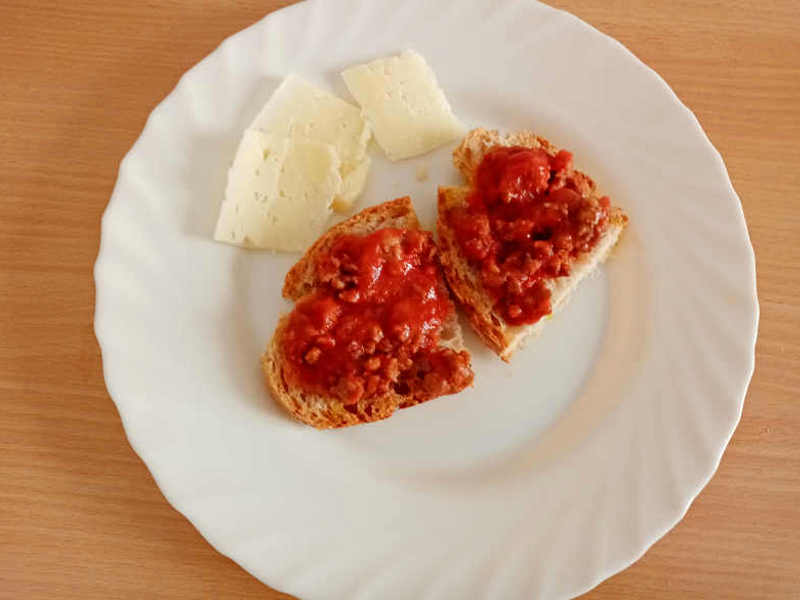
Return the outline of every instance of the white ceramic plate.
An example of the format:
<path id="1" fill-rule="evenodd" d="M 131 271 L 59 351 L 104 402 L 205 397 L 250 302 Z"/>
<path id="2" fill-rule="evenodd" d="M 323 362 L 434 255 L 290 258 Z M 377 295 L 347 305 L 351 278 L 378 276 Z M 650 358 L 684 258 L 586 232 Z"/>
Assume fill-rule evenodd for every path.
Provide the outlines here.
<path id="1" fill-rule="evenodd" d="M 310 0 L 273 14 L 232 37 L 190 71 L 150 117 L 142 135 L 123 162 L 104 222 L 97 271 L 96 333 L 102 347 L 106 381 L 132 445 L 150 469 L 166 497 L 217 548 L 267 584 L 305 598 L 562 598 L 579 594 L 631 563 L 678 521 L 714 471 L 739 418 L 753 363 L 758 311 L 753 256 L 740 206 L 721 159 L 695 120 L 664 82 L 618 43 L 571 16 L 532 1 Z M 245 251 L 210 241 L 229 165 L 243 130 L 283 76 L 293 71 L 348 97 L 337 73 L 345 66 L 406 48 L 417 49 L 432 64 L 457 114 L 469 125 L 532 129 L 575 152 L 576 160 L 631 217 L 631 224 L 610 264 L 580 288 L 570 305 L 547 326 L 544 335 L 505 366 L 469 336 L 476 376 L 474 389 L 401 412 L 386 422 L 324 433 L 292 422 L 271 401 L 262 383 L 257 359 L 287 303 L 279 297 L 282 278 L 297 256 Z M 458 181 L 446 147 L 426 157 L 390 165 L 378 154 L 361 207 L 410 193 L 423 220 L 432 225 L 436 185 Z M 428 165 L 431 178 L 420 183 L 415 176 L 418 165 Z"/>

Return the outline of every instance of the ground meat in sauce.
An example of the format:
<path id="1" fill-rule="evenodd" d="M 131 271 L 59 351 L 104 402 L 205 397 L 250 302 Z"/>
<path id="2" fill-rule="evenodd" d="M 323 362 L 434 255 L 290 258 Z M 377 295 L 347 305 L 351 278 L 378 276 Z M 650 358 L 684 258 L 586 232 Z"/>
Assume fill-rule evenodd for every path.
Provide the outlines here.
<path id="1" fill-rule="evenodd" d="M 475 186 L 466 207 L 451 209 L 447 216 L 461 250 L 471 264 L 479 270 L 481 282 L 495 302 L 495 309 L 511 325 L 531 324 L 552 312 L 548 280 L 569 275 L 571 266 L 579 255 L 592 250 L 607 228 L 610 202 L 606 196 L 598 199 L 588 195 L 572 167 L 572 154 L 563 150 L 552 156 L 543 150 L 523 147 L 496 147 L 487 152 L 477 170 Z"/>
<path id="2" fill-rule="evenodd" d="M 462 389 L 472 380 L 468 353 L 439 348 L 441 326 L 453 313 L 454 307 L 439 275 L 435 245 L 429 233 L 424 231 L 386 228 L 364 236 L 344 235 L 338 238 L 330 250 L 316 262 L 316 275 L 320 285 L 317 291 L 298 302 L 291 316 L 281 342 L 289 364 L 287 375 L 291 383 L 309 391 L 325 395 L 333 394 L 347 406 L 391 391 L 413 395 L 420 400 Z"/>

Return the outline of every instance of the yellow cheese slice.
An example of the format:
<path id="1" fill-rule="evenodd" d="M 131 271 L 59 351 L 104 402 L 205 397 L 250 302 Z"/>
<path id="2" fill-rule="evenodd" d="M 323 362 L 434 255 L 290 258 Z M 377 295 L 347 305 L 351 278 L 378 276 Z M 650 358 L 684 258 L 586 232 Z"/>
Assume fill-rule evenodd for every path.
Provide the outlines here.
<path id="1" fill-rule="evenodd" d="M 464 135 L 464 126 L 455 116 L 443 92 L 439 86 L 433 71 L 422 56 L 412 51 L 406 51 L 398 55 L 380 59 L 364 64 L 351 67 L 342 72 L 342 76 L 350 92 L 359 104 L 374 133 L 376 139 L 390 160 L 398 160 L 423 154 Z"/>
<path id="2" fill-rule="evenodd" d="M 333 200 L 342 188 L 339 159 L 335 146 L 298 137 L 282 137 L 257 130 L 246 130 L 229 173 L 225 196 L 220 212 L 214 236 L 216 240 L 245 247 L 271 249 L 283 251 L 303 251 L 324 231 L 330 216 Z"/>
<path id="3" fill-rule="evenodd" d="M 339 156 L 344 189 L 337 197 L 336 207 L 340 210 L 347 210 L 362 191 L 368 165 L 366 149 L 371 133 L 368 126 L 362 117 L 359 108 L 324 90 L 315 86 L 295 75 L 288 75 L 276 90 L 249 128 L 284 137 L 297 137 L 329 144 L 334 147 Z"/>

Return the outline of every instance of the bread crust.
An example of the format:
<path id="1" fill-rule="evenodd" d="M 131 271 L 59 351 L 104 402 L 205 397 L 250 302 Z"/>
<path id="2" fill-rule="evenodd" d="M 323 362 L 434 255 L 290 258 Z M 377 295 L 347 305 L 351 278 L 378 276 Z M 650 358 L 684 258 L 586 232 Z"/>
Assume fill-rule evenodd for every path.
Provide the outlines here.
<path id="1" fill-rule="evenodd" d="M 275 399 L 295 419 L 319 429 L 338 428 L 385 419 L 401 408 L 409 407 L 442 395 L 456 393 L 465 387 L 448 386 L 442 393 L 432 394 L 422 388 L 411 390 L 410 394 L 402 395 L 392 390 L 383 395 L 360 400 L 357 404 L 346 406 L 336 398 L 317 395 L 288 385 L 284 372 L 286 361 L 280 345 L 280 341 L 290 316 L 285 314 L 280 320 L 267 349 L 260 359 L 266 384 Z M 410 198 L 404 197 L 369 208 L 334 226 L 319 238 L 290 270 L 284 281 L 283 296 L 295 302 L 315 289 L 315 266 L 317 258 L 329 249 L 337 238 L 345 234 L 366 234 L 381 228 L 392 227 L 407 229 L 419 229 L 419 223 Z M 465 351 L 456 315 L 454 311 L 449 320 L 442 327 L 442 345 L 458 352 Z M 467 386 L 472 383 L 471 372 Z"/>
<path id="2" fill-rule="evenodd" d="M 468 185 L 455 187 L 439 187 L 438 195 L 437 241 L 440 259 L 447 282 L 474 330 L 489 348 L 500 356 L 504 361 L 508 361 L 524 340 L 538 334 L 546 321 L 547 317 L 531 325 L 521 326 L 510 326 L 493 308 L 494 303 L 482 284 L 478 275 L 462 254 L 446 215 L 447 211 L 466 204 L 475 182 L 476 171 L 487 151 L 496 146 L 521 146 L 541 149 L 554 157 L 559 149 L 547 140 L 530 132 L 524 131 L 502 136 L 497 131 L 479 128 L 469 132 L 453 154 L 454 165 L 463 175 Z M 610 255 L 629 219 L 619 207 L 612 206 L 609 213 L 609 225 L 607 231 L 592 251 L 578 258 L 572 275 L 550 282 L 552 309 L 552 315 L 563 306 L 578 283 L 596 269 Z M 585 197 L 597 197 L 596 184 L 589 176 L 576 170 L 574 176 L 577 190 Z"/>

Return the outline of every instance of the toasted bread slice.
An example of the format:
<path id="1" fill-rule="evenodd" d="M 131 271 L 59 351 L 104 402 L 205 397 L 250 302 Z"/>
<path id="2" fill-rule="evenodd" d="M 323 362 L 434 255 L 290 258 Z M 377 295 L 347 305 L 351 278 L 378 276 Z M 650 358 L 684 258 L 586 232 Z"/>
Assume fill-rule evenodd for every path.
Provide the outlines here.
<path id="1" fill-rule="evenodd" d="M 437 230 L 440 259 L 448 284 L 464 310 L 473 328 L 486 344 L 504 360 L 508 361 L 524 340 L 539 334 L 548 318 L 546 317 L 531 325 L 517 326 L 508 324 L 494 309 L 494 302 L 484 288 L 477 273 L 462 254 L 445 214 L 449 209 L 466 205 L 479 166 L 486 152 L 495 146 L 522 146 L 542 149 L 553 157 L 558 151 L 550 142 L 529 132 L 521 132 L 502 137 L 495 131 L 476 129 L 468 134 L 453 155 L 454 164 L 470 185 L 458 187 L 440 187 L 438 193 L 438 217 Z M 550 280 L 552 314 L 556 313 L 566 302 L 573 290 L 607 258 L 627 224 L 628 218 L 620 208 L 612 206 L 609 213 L 609 225 L 605 233 L 591 252 L 581 255 L 571 266 L 571 275 Z M 594 180 L 576 170 L 573 177 L 578 191 L 585 197 L 598 196 Z"/>
<path id="2" fill-rule="evenodd" d="M 355 405 L 346 406 L 336 397 L 313 394 L 289 385 L 284 374 L 286 363 L 281 347 L 280 340 L 290 318 L 287 314 L 280 321 L 267 350 L 262 356 L 261 361 L 266 383 L 274 397 L 297 420 L 321 429 L 342 427 L 384 419 L 392 415 L 397 409 L 409 407 L 439 396 L 458 392 L 472 382 L 472 373 L 461 380 L 466 382 L 457 386 L 448 381 L 445 388 L 433 394 L 422 386 L 411 388 L 407 394 L 391 391 L 381 396 L 362 399 Z M 419 229 L 419 223 L 409 197 L 404 197 L 369 208 L 334 226 L 319 239 L 287 274 L 282 294 L 287 298 L 296 301 L 315 290 L 317 286 L 315 267 L 318 257 L 329 250 L 336 239 L 345 234 L 364 235 L 383 228 Z M 459 324 L 454 310 L 449 320 L 444 324 L 440 333 L 440 347 L 450 349 L 457 353 L 465 352 Z"/>

